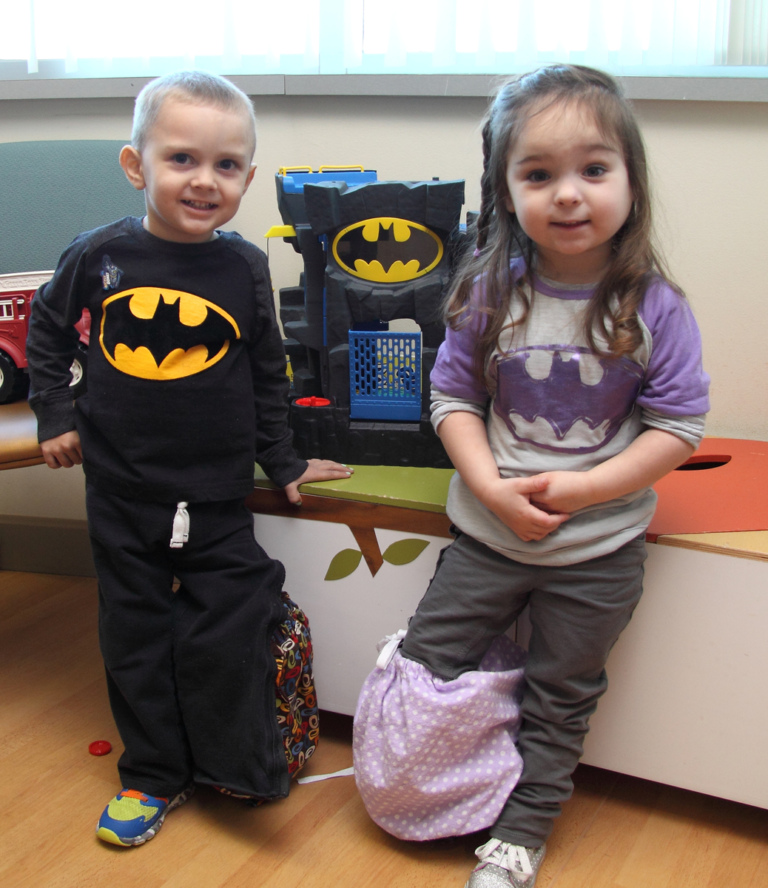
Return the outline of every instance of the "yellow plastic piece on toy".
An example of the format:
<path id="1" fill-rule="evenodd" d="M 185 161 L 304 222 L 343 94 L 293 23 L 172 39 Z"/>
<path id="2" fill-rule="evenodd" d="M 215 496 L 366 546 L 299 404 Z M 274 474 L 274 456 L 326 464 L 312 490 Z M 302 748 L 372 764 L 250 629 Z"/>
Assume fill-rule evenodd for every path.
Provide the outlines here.
<path id="1" fill-rule="evenodd" d="M 366 171 L 362 165 L 351 164 L 349 165 L 332 165 L 319 167 L 318 172 L 323 173 L 329 171 L 354 170 L 362 172 Z M 300 172 L 311 173 L 315 171 L 309 166 L 287 166 L 279 168 L 278 175 L 283 176 L 295 172 Z"/>
<path id="2" fill-rule="evenodd" d="M 296 232 L 294 227 L 289 225 L 275 225 L 270 228 L 265 235 L 266 238 L 280 237 L 283 238 L 296 236 Z"/>

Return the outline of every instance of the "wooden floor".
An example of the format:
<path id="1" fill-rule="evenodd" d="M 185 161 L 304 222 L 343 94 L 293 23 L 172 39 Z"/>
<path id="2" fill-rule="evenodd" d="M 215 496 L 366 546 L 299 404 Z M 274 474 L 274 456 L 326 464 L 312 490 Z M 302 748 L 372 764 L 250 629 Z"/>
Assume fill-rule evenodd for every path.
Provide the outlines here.
<path id="1" fill-rule="evenodd" d="M 473 863 L 472 851 L 479 837 L 422 845 L 400 842 L 383 833 L 368 819 L 350 776 L 296 786 L 288 799 L 254 810 L 202 788 L 188 804 L 171 814 L 158 837 L 146 846 L 125 850 L 103 844 L 94 837 L 95 820 L 118 787 L 116 765 L 120 746 L 109 712 L 96 637 L 96 591 L 93 579 L 0 572 L 0 887 L 5 888 L 253 888 L 363 888 L 370 885 L 391 888 L 462 888 Z M 582 766 L 577 772 L 577 790 L 557 824 L 536 888 L 578 888 L 764 888 L 768 883 L 768 812 Z M 351 719 L 323 713 L 321 746 L 304 773 L 322 775 L 351 765 Z M 102 759 L 88 754 L 88 744 L 97 739 L 109 739 L 116 749 Z"/>

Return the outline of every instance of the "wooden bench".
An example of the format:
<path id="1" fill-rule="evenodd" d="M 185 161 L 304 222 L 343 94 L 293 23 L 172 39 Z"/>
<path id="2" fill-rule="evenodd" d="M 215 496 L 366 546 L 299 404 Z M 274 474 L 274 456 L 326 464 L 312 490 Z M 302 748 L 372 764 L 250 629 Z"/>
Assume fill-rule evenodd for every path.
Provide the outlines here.
<path id="1" fill-rule="evenodd" d="M 33 412 L 25 400 L 8 404 L 0 405 L 0 470 L 16 468 L 40 464 L 44 462 L 37 439 L 37 422 Z"/>
<path id="2" fill-rule="evenodd" d="M 608 663 L 609 688 L 592 720 L 583 760 L 588 764 L 736 801 L 768 808 L 764 739 L 768 732 L 768 499 L 760 490 L 767 478 L 768 444 L 706 438 L 696 457 L 700 460 L 740 450 L 759 455 L 754 473 L 740 479 L 736 457 L 714 485 L 704 471 L 678 472 L 660 489 L 659 527 L 669 529 L 668 518 L 689 514 L 699 522 L 702 498 L 693 492 L 700 486 L 721 487 L 745 505 L 757 503 L 747 522 L 758 529 L 710 533 L 650 533 L 643 597 L 631 622 L 615 646 Z M 316 683 L 322 708 L 353 715 L 360 687 L 375 663 L 377 641 L 406 626 L 428 584 L 449 531 L 444 505 L 450 471 L 360 466 L 350 480 L 303 486 L 303 506 L 292 506 L 262 478 L 247 503 L 254 515 L 256 537 L 270 555 L 281 560 L 287 569 L 286 589 L 309 614 L 314 642 Z M 739 512 L 720 494 L 712 494 L 709 506 L 729 522 Z M 524 645 L 528 628 L 525 615 L 513 632 Z"/>

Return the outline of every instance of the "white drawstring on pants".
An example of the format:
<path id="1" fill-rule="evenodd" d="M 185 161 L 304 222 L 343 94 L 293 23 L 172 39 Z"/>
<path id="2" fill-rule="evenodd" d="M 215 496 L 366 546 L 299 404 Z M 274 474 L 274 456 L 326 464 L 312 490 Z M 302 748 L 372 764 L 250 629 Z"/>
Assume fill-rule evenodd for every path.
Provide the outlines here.
<path id="1" fill-rule="evenodd" d="M 170 543 L 170 548 L 182 548 L 189 538 L 190 522 L 190 518 L 187 510 L 188 502 L 180 501 L 177 505 L 177 509 L 173 521 L 173 528 Z"/>

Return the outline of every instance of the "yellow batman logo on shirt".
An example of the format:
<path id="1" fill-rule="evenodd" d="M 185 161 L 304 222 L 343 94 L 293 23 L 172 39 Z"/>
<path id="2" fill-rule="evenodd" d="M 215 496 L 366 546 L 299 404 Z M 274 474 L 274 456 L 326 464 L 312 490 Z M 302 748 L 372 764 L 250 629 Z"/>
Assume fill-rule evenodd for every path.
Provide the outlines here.
<path id="1" fill-rule="evenodd" d="M 240 331 L 233 318 L 216 305 L 196 295 L 180 291 L 151 287 L 141 287 L 116 293 L 104 301 L 99 340 L 102 350 L 110 364 L 123 373 L 148 380 L 171 380 L 184 378 L 208 369 L 222 359 L 229 349 L 231 341 L 240 338 Z"/>

